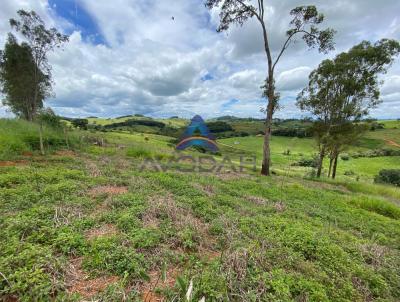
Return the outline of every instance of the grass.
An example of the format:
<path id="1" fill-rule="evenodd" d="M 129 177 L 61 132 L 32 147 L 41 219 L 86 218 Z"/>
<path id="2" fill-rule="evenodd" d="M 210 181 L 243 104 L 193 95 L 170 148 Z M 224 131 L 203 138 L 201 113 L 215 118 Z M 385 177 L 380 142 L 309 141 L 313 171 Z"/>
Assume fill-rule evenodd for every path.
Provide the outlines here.
<path id="1" fill-rule="evenodd" d="M 14 158 L 25 152 L 37 151 L 39 148 L 39 125 L 22 120 L 8 119 L 0 119 L 0 142 L 1 140 L 0 149 L 0 159 L 7 159 Z M 44 126 L 43 129 L 44 145 L 47 150 L 55 150 L 59 148 L 65 148 L 66 144 L 65 137 L 62 129 L 52 129 L 54 128 Z M 76 131 L 72 133 L 69 133 L 69 143 L 72 147 L 76 147 L 79 143 L 79 135 Z"/>
<path id="2" fill-rule="evenodd" d="M 399 164 L 397 157 L 351 159 L 339 162 L 339 180 L 304 178 L 309 169 L 289 166 L 291 162 L 312 155 L 315 149 L 312 140 L 272 137 L 274 169 L 280 173 L 272 177 L 261 177 L 254 173 L 234 173 L 228 168 L 216 173 L 199 173 L 174 171 L 156 172 L 151 169 L 139 171 L 144 158 L 168 157 L 174 154 L 171 138 L 158 135 L 122 132 L 98 133 L 85 132 L 86 136 L 106 140 L 105 147 L 89 144 L 70 154 L 61 155 L 34 156 L 24 164 L 0 168 L 0 296 L 4 299 L 23 301 L 141 301 L 147 298 L 163 298 L 167 301 L 183 301 L 191 280 L 193 285 L 192 301 L 199 301 L 203 296 L 209 301 L 400 301 L 400 192 L 398 188 L 370 183 L 370 177 L 379 167 Z M 235 158 L 240 154 L 256 154 L 260 159 L 261 137 L 245 137 L 220 140 L 222 154 Z M 3 124 L 22 132 L 26 128 L 32 128 L 7 121 Z M 364 176 L 357 182 L 354 176 L 343 175 L 346 168 Z M 193 150 L 183 154 L 200 155 Z M 12 135 L 2 137 L 12 142 Z M 282 155 L 289 148 L 290 155 Z"/>

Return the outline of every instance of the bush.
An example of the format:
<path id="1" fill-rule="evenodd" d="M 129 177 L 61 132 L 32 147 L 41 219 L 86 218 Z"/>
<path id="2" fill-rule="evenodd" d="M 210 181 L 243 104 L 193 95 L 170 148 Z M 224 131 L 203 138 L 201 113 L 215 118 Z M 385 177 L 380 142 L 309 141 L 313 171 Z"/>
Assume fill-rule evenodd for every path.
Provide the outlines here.
<path id="1" fill-rule="evenodd" d="M 88 125 L 88 120 L 86 119 L 73 119 L 72 122 L 72 124 L 74 127 L 86 130 Z"/>
<path id="2" fill-rule="evenodd" d="M 379 172 L 379 173 L 380 174 L 375 177 L 375 182 L 378 183 L 384 183 L 391 184 L 396 186 L 400 186 L 400 169 L 384 169 Z"/>
<path id="3" fill-rule="evenodd" d="M 298 161 L 292 164 L 292 166 L 310 167 L 316 168 L 318 165 L 318 161 L 314 158 L 308 159 L 310 158 L 303 158 Z"/>
<path id="4" fill-rule="evenodd" d="M 348 154 L 342 154 L 340 158 L 344 161 L 348 161 L 350 158 Z"/>
<path id="5" fill-rule="evenodd" d="M 398 150 L 382 148 L 383 149 L 379 149 L 369 150 L 364 152 L 360 152 L 352 154 L 352 157 L 356 158 L 365 157 L 371 158 L 375 157 L 394 156 L 400 156 L 400 150 Z"/>

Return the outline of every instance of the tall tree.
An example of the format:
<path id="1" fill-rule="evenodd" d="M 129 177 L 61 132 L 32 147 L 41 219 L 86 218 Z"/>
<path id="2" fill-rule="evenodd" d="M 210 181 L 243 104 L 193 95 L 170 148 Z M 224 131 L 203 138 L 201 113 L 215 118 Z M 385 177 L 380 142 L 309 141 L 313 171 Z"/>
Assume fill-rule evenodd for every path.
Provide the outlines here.
<path id="1" fill-rule="evenodd" d="M 51 83 L 52 74 L 51 73 L 51 67 L 48 61 L 47 54 L 57 48 L 61 47 L 63 43 L 68 42 L 68 36 L 60 33 L 54 28 L 47 29 L 42 19 L 34 11 L 28 12 L 24 10 L 19 10 L 18 13 L 20 20 L 10 19 L 10 23 L 11 27 L 22 34 L 26 40 L 26 43 L 29 47 L 31 51 L 33 63 L 32 65 L 33 69 L 32 74 L 34 89 L 32 102 L 35 106 L 30 119 L 34 119 L 37 109 L 44 99 L 45 95 L 41 94 L 43 80 L 43 77 L 47 78 L 48 83 Z M 51 91 L 51 84 L 47 90 L 49 94 Z"/>
<path id="2" fill-rule="evenodd" d="M 325 60 L 309 75 L 309 85 L 298 95 L 297 104 L 300 109 L 311 112 L 317 119 L 318 127 L 317 140 L 320 146 L 320 158 L 317 176 L 321 175 L 323 160 L 328 150 L 334 162 L 333 169 L 333 175 L 335 175 L 338 157 L 344 145 L 349 144 L 361 129 L 349 124 L 360 122 L 362 118 L 369 114 L 370 109 L 377 107 L 381 101 L 379 86 L 381 82 L 377 76 L 386 73 L 400 51 L 400 43 L 395 40 L 383 39 L 373 44 L 365 40 L 349 50 L 338 55 L 332 60 Z"/>
<path id="3" fill-rule="evenodd" d="M 315 6 L 301 6 L 293 9 L 289 12 L 293 18 L 287 31 L 287 36 L 285 41 L 278 52 L 273 56 L 272 50 L 269 39 L 270 35 L 267 29 L 264 0 L 257 0 L 257 4 L 253 6 L 253 0 L 206 0 L 206 7 L 210 9 L 216 8 L 220 10 L 220 24 L 217 30 L 219 32 L 228 30 L 231 25 L 234 24 L 241 26 L 249 19 L 255 18 L 261 27 L 264 44 L 264 48 L 267 60 L 268 69 L 265 83 L 264 94 L 267 98 L 266 115 L 266 129 L 264 138 L 263 153 L 263 158 L 261 174 L 266 175 L 270 175 L 270 166 L 271 162 L 270 155 L 270 141 L 272 121 L 273 115 L 278 105 L 279 95 L 276 91 L 275 86 L 275 73 L 276 67 L 282 56 L 295 39 L 299 34 L 309 48 L 318 47 L 320 52 L 327 52 L 333 49 L 333 42 L 334 30 L 330 29 L 321 30 L 317 27 L 324 21 L 324 16 L 318 12 Z"/>
<path id="4" fill-rule="evenodd" d="M 31 49 L 27 43 L 18 44 L 16 38 L 10 33 L 6 42 L 4 51 L 0 51 L 0 75 L 1 91 L 5 97 L 3 104 L 11 108 L 12 112 L 18 116 L 32 121 L 35 113 L 39 109 L 43 107 L 43 99 L 48 96 L 51 89 L 50 79 L 39 70 L 38 75 L 37 100 L 35 101 L 33 97 L 35 93 L 35 85 L 34 70 L 36 69 Z"/>

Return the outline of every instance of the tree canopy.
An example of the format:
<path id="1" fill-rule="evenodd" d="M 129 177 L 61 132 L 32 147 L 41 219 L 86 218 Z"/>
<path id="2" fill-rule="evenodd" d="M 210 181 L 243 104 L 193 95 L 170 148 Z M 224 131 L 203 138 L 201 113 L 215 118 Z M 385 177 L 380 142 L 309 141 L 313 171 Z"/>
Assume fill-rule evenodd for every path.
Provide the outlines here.
<path id="1" fill-rule="evenodd" d="M 322 167 L 322 161 L 326 151 L 329 151 L 336 162 L 339 154 L 344 146 L 354 140 L 363 127 L 356 127 L 350 123 L 357 123 L 369 114 L 370 109 L 374 108 L 380 104 L 380 89 L 381 82 L 378 75 L 385 74 L 400 51 L 400 43 L 395 40 L 383 39 L 374 43 L 364 41 L 353 47 L 347 52 L 341 53 L 331 60 L 325 60 L 310 74 L 308 86 L 298 95 L 297 102 L 298 107 L 302 110 L 308 111 L 318 119 L 316 135 L 320 148 L 320 163 L 318 176 Z"/>

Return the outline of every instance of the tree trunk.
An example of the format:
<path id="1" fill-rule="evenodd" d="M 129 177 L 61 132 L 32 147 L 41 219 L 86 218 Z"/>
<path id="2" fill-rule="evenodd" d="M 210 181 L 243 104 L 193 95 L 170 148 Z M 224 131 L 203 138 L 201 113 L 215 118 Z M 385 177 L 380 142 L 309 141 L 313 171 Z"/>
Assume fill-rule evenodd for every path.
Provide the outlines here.
<path id="1" fill-rule="evenodd" d="M 273 81 L 270 80 L 272 76 L 271 71 L 270 73 L 270 77 L 268 81 L 268 101 L 266 119 L 266 123 L 264 139 L 263 152 L 263 160 L 262 165 L 261 174 L 266 176 L 270 176 L 270 167 L 271 163 L 270 156 L 270 144 L 271 132 L 273 113 L 274 92 Z"/>
<path id="2" fill-rule="evenodd" d="M 329 170 L 328 175 L 328 179 L 331 175 L 332 169 L 333 159 L 334 158 L 330 157 Z"/>
<path id="3" fill-rule="evenodd" d="M 262 175 L 269 176 L 270 174 L 270 135 L 271 137 L 270 130 L 270 126 L 266 126 L 265 134 L 264 138 L 263 151 L 263 157 L 261 173 Z"/>
<path id="4" fill-rule="evenodd" d="M 335 179 L 336 175 L 337 164 L 338 158 L 338 154 L 336 154 L 334 160 L 332 175 L 332 179 Z"/>
<path id="5" fill-rule="evenodd" d="M 42 155 L 45 155 L 43 141 L 43 129 L 42 122 L 40 122 L 39 125 L 39 130 L 40 146 L 40 150 Z"/>
<path id="6" fill-rule="evenodd" d="M 318 167 L 317 171 L 317 175 L 316 175 L 319 179 L 321 176 L 322 172 L 323 162 L 325 155 L 325 146 L 322 146 L 319 157 Z"/>

